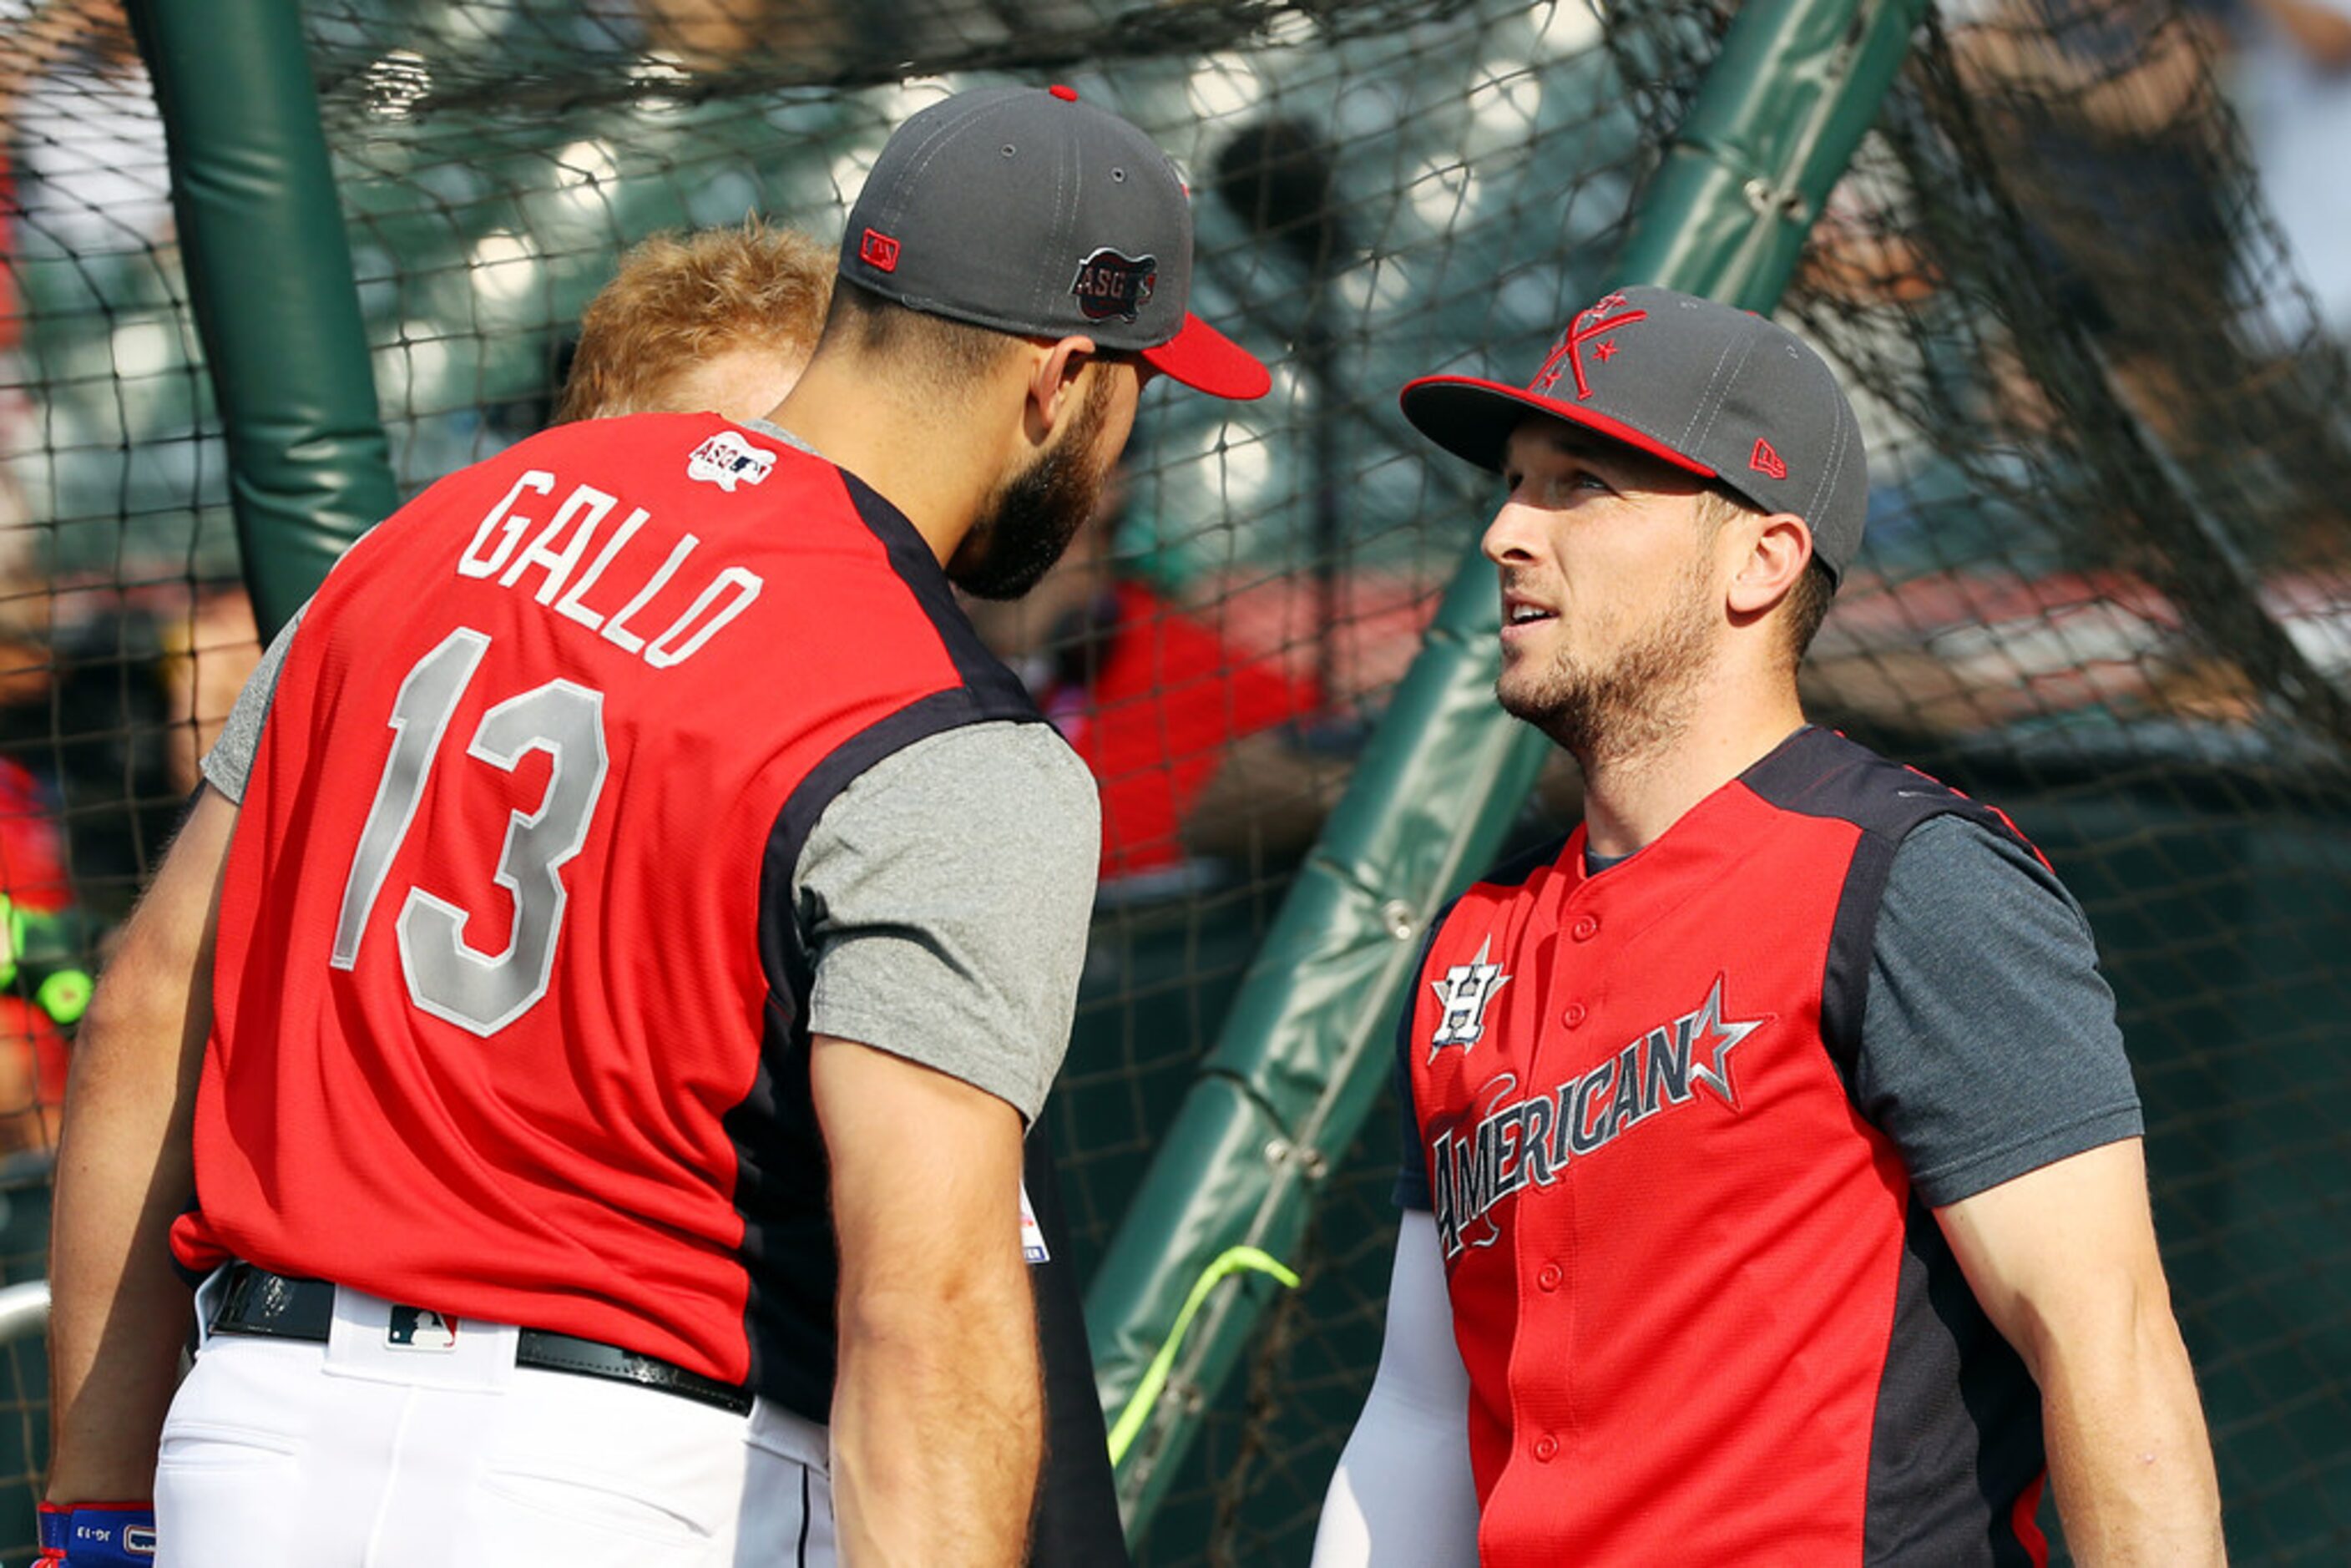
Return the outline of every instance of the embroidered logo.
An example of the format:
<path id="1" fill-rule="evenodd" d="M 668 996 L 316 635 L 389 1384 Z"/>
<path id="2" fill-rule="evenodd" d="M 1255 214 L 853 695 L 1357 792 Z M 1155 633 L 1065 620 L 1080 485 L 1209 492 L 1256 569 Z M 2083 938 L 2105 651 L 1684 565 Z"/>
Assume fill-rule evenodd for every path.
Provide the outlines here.
<path id="1" fill-rule="evenodd" d="M 893 272 L 897 266 L 901 249 L 899 241 L 868 226 L 862 234 L 859 249 L 860 260 L 883 273 Z"/>
<path id="2" fill-rule="evenodd" d="M 459 1321 L 427 1309 L 396 1304 L 391 1308 L 385 1337 L 388 1347 L 431 1353 L 448 1353 L 455 1348 Z"/>
<path id="3" fill-rule="evenodd" d="M 1437 1124 L 1427 1151 L 1435 1219 L 1446 1258 L 1458 1258 L 1465 1249 L 1495 1245 L 1502 1232 L 1498 1206 L 1525 1187 L 1547 1188 L 1577 1161 L 1587 1159 L 1650 1119 L 1689 1103 L 1702 1088 L 1734 1113 L 1740 1110 L 1730 1053 L 1774 1015 L 1736 1021 L 1724 1018 L 1724 977 L 1718 975 L 1705 1000 L 1689 1012 L 1652 1029 L 1547 1093 L 1520 1095 L 1515 1073 L 1497 1073 L 1467 1112 Z"/>
<path id="4" fill-rule="evenodd" d="M 1090 320 L 1103 320 L 1115 317 L 1129 323 L 1136 320 L 1140 308 L 1151 299 L 1156 282 L 1156 257 L 1130 258 L 1113 248 L 1099 248 L 1080 263 L 1071 291 L 1082 314 Z"/>
<path id="5" fill-rule="evenodd" d="M 1564 369 L 1572 374 L 1579 401 L 1588 400 L 1593 394 L 1583 360 L 1583 350 L 1587 344 L 1594 344 L 1594 357 L 1605 363 L 1622 346 L 1607 338 L 1626 326 L 1647 319 L 1647 311 L 1630 308 L 1624 294 L 1610 294 L 1573 319 L 1567 331 L 1553 347 L 1529 386 L 1530 391 L 1549 395 L 1556 386 Z"/>
<path id="6" fill-rule="evenodd" d="M 762 484 L 775 464 L 776 453 L 750 445 L 738 433 L 729 430 L 714 434 L 700 444 L 689 457 L 688 473 L 690 479 L 716 484 L 732 495 L 739 483 Z"/>
<path id="7" fill-rule="evenodd" d="M 1489 1003 L 1510 978 L 1499 964 L 1489 961 L 1490 932 L 1470 963 L 1450 967 L 1442 979 L 1430 982 L 1441 1005 L 1438 1024 L 1430 1040 L 1430 1061 L 1446 1046 L 1458 1046 L 1466 1051 L 1483 1037 L 1483 1015 Z"/>
<path id="8" fill-rule="evenodd" d="M 1750 457 L 1750 468 L 1776 480 L 1786 480 L 1789 472 L 1783 460 L 1767 440 L 1758 437 Z"/>

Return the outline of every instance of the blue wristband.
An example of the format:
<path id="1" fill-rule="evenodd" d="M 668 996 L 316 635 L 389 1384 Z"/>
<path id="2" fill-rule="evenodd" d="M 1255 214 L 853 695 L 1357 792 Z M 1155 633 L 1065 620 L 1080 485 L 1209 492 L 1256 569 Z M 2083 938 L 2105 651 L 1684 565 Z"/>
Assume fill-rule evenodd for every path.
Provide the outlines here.
<path id="1" fill-rule="evenodd" d="M 123 1504 L 79 1504 L 62 1506 L 43 1504 L 38 1513 L 39 1542 L 46 1557 L 72 1568 L 151 1568 L 156 1554 L 156 1534 L 152 1507 Z"/>

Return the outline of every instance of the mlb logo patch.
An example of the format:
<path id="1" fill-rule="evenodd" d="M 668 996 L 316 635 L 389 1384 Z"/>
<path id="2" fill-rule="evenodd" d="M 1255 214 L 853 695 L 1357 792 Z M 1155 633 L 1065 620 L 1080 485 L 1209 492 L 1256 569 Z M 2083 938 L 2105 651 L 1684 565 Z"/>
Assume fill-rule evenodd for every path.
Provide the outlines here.
<path id="1" fill-rule="evenodd" d="M 388 1347 L 421 1352 L 447 1353 L 455 1349 L 457 1342 L 458 1320 L 423 1308 L 395 1304 L 391 1308 L 385 1337 Z"/>
<path id="2" fill-rule="evenodd" d="M 740 483 L 755 485 L 762 484 L 776 462 L 776 453 L 753 446 L 735 431 L 723 431 L 704 441 L 689 457 L 688 473 L 690 479 L 716 484 L 731 495 Z"/>
<path id="3" fill-rule="evenodd" d="M 1156 281 L 1156 257 L 1131 258 L 1110 247 L 1100 248 L 1081 262 L 1071 291 L 1082 313 L 1089 320 L 1103 320 L 1115 317 L 1130 323 L 1136 320 L 1140 308 L 1151 298 Z"/>

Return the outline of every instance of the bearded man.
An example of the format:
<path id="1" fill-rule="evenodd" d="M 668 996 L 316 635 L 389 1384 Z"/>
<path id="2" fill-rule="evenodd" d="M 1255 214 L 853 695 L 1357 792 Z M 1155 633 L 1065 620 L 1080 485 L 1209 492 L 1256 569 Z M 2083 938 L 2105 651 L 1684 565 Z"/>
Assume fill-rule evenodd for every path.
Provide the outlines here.
<path id="1" fill-rule="evenodd" d="M 1575 755 L 1586 780 L 1584 820 L 1569 836 L 1475 884 L 1434 922 L 1396 1040 L 1405 1155 L 1396 1188 L 1403 1213 L 1380 1370 L 1328 1495 L 1315 1568 L 1445 1563 L 2015 1564 L 2046 1560 L 2034 1512 L 2049 1479 L 2076 1562 L 2211 1564 L 2222 1554 L 2212 1458 L 2148 1218 L 2138 1103 L 2087 924 L 2047 865 L 2002 815 L 1804 720 L 1795 670 L 1861 540 L 1867 478 L 1860 428 L 1830 369 L 1795 336 L 1760 318 L 1664 289 L 1632 287 L 1578 312 L 1529 387 L 1437 376 L 1405 390 L 1405 416 L 1448 452 L 1500 475 L 1505 497 L 1482 541 L 1499 575 L 1500 706 Z"/>
<path id="2" fill-rule="evenodd" d="M 765 420 L 657 413 L 561 424 L 434 486 L 350 549 L 246 689 L 259 741 L 238 800 L 204 789 L 110 967 L 75 1059 L 57 1185 L 52 1351 L 57 1437 L 43 1529 L 54 1561 L 100 1562 L 135 1532 L 169 1564 L 1014 1563 L 1023 1557 L 1041 1447 L 1037 1326 L 1019 1237 L 1022 1141 L 1066 1046 L 1099 852 L 1092 781 L 967 622 L 950 591 L 1017 595 L 1039 579 L 1095 504 L 1155 372 L 1222 396 L 1262 395 L 1264 367 L 1186 312 L 1192 231 L 1180 177 L 1147 137 L 1071 90 L 962 93 L 913 117 L 884 147 L 849 218 L 825 331 L 799 383 Z M 193 1282 L 201 1279 L 195 1367 L 172 1392 Z"/>

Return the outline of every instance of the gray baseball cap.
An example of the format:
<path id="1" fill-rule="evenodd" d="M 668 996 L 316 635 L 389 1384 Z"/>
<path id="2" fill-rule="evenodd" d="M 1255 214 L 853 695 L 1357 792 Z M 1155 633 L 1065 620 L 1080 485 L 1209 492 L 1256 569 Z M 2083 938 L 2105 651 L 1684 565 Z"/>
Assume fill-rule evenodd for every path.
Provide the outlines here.
<path id="1" fill-rule="evenodd" d="M 1060 86 L 1051 89 L 991 88 L 960 93 L 921 110 L 897 129 L 881 152 L 849 215 L 838 264 L 841 277 L 910 308 L 1026 337 L 1088 336 L 1104 349 L 1134 351 L 1157 369 L 1194 388 L 1230 399 L 1255 399 L 1270 389 L 1270 374 L 1259 361 L 1188 312 L 1194 231 L 1187 191 L 1168 157 L 1139 129 Z"/>
<path id="2" fill-rule="evenodd" d="M 1414 381 L 1401 393 L 1402 411 L 1413 424 L 1446 449 L 1484 468 L 1499 471 L 1509 436 L 1530 413 L 1546 414 L 1591 430 L 1715 482 L 1767 512 L 1793 514 L 1806 521 L 1816 555 L 1840 581 L 1861 542 L 1867 501 L 1866 456 L 1858 423 L 1832 371 L 1795 335 L 1757 315 L 1667 289 L 1632 286 L 1613 292 L 1573 317 L 1525 389 L 1471 377 L 1435 376 Z"/>

